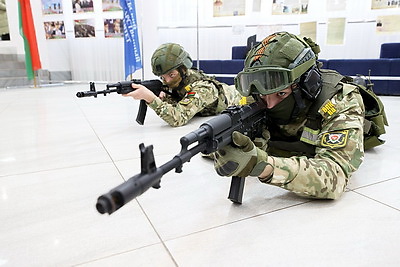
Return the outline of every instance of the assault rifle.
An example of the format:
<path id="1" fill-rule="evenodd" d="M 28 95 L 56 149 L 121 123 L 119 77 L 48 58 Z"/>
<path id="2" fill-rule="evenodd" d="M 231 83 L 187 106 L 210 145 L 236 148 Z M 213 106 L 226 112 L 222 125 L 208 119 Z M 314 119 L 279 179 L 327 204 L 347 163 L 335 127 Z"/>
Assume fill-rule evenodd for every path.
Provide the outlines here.
<path id="1" fill-rule="evenodd" d="M 131 83 L 140 84 L 144 86 L 150 90 L 158 97 L 161 91 L 165 92 L 168 94 L 172 95 L 172 93 L 166 90 L 164 90 L 164 86 L 161 81 L 156 79 L 152 80 L 142 81 L 139 79 L 134 79 L 131 81 L 123 81 L 111 84 L 107 84 L 105 90 L 100 91 L 96 91 L 95 84 L 94 82 L 90 82 L 90 91 L 83 92 L 79 92 L 75 95 L 80 98 L 83 97 L 93 97 L 97 98 L 97 96 L 102 94 L 105 96 L 108 94 L 115 92 L 119 94 L 126 94 L 135 90 L 131 85 L 133 84 Z M 140 100 L 139 110 L 136 118 L 136 122 L 143 126 L 147 110 L 147 105 L 145 100 Z M 173 97 L 177 97 L 174 94 Z"/>
<path id="2" fill-rule="evenodd" d="M 266 119 L 266 109 L 265 105 L 261 100 L 245 106 L 234 106 L 230 107 L 212 119 L 200 125 L 198 129 L 180 138 L 181 147 L 181 151 L 169 161 L 157 168 L 155 163 L 152 145 L 145 147 L 143 143 L 139 145 L 141 156 L 141 173 L 134 176 L 97 199 L 96 209 L 102 214 L 107 213 L 111 214 L 133 199 L 145 192 L 151 187 L 158 189 L 163 175 L 173 169 L 178 173 L 182 172 L 182 165 L 200 152 L 207 154 L 214 152 L 232 142 L 232 132 L 238 131 L 248 136 L 252 139 L 261 136 L 262 126 Z M 241 204 L 244 186 L 244 179 L 239 177 L 232 177 L 229 195 L 228 197 L 232 202 Z"/>

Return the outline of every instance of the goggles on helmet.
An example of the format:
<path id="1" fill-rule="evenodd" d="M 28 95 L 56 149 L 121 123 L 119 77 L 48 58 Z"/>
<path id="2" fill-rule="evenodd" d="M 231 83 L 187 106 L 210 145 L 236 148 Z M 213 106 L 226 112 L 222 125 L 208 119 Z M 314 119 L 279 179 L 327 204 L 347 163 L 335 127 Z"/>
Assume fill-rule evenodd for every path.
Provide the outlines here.
<path id="1" fill-rule="evenodd" d="M 235 85 L 237 90 L 244 96 L 248 96 L 255 93 L 265 95 L 275 93 L 280 91 L 288 87 L 292 84 L 295 83 L 298 78 L 315 63 L 315 60 L 310 60 L 292 69 L 288 69 L 286 68 L 269 66 L 267 67 L 262 67 L 246 68 L 238 74 L 235 78 Z"/>
<path id="2" fill-rule="evenodd" d="M 263 95 L 270 94 L 281 91 L 286 88 L 294 82 L 296 78 L 292 74 L 291 70 L 283 68 L 265 67 L 240 72 L 235 78 L 235 85 L 237 90 L 244 96 L 248 96 L 254 93 L 258 93 Z"/>

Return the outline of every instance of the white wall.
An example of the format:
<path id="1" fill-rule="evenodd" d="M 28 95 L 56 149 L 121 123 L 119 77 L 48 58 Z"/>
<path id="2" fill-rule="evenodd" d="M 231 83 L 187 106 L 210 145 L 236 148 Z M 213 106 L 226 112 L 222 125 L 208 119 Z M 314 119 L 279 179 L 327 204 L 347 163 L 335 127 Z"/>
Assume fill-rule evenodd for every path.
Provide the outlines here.
<path id="1" fill-rule="evenodd" d="M 273 33 L 267 30 L 276 29 L 286 30 L 296 34 L 300 34 L 299 23 L 317 21 L 317 41 L 321 48 L 320 58 L 378 58 L 381 44 L 387 42 L 400 42 L 400 32 L 393 34 L 376 34 L 375 25 L 377 16 L 386 15 L 400 15 L 400 8 L 393 9 L 371 10 L 371 0 L 347 0 L 346 11 L 328 12 L 326 6 L 326 0 L 309 0 L 308 14 L 300 15 L 271 15 L 272 9 L 272 0 L 261 0 L 261 12 L 252 12 L 253 0 L 246 0 L 246 15 L 234 17 L 213 17 L 212 0 L 203 1 L 199 0 L 199 33 L 200 59 L 229 59 L 231 55 L 231 47 L 237 45 L 246 45 L 246 39 L 251 35 L 256 34 L 259 41 L 268 34 Z M 185 16 L 160 16 L 159 30 L 160 42 L 177 40 L 185 46 L 193 56 L 196 51 L 193 42 L 196 36 L 195 24 L 196 20 L 196 0 L 163 0 L 161 13 L 173 14 L 174 7 L 184 6 L 188 11 Z M 345 17 L 347 22 L 345 32 L 345 43 L 341 45 L 326 45 L 327 23 L 329 18 L 338 18 Z M 194 7 L 187 8 L 190 2 Z"/>
<path id="2" fill-rule="evenodd" d="M 326 8 L 326 0 L 309 0 L 309 9 L 307 15 L 271 15 L 272 0 L 261 0 L 261 12 L 252 12 L 253 0 L 246 0 L 246 15 L 234 17 L 213 17 L 213 0 L 136 0 L 137 17 L 144 64 L 143 72 L 138 70 L 134 76 L 140 78 L 150 79 L 155 77 L 151 74 L 150 59 L 153 52 L 159 45 L 165 42 L 178 42 L 191 54 L 193 59 L 231 59 L 231 46 L 246 45 L 247 37 L 256 33 L 259 41 L 276 28 L 299 34 L 299 23 L 317 21 L 317 41 L 321 48 L 320 58 L 332 59 L 337 58 L 378 58 L 381 44 L 387 42 L 400 42 L 400 33 L 392 34 L 376 34 L 375 25 L 377 16 L 400 14 L 400 9 L 370 10 L 371 1 L 363 0 L 348 0 L 346 11 L 328 12 Z M 71 71 L 74 80 L 91 81 L 115 81 L 124 79 L 123 54 L 123 39 L 104 38 L 103 27 L 103 19 L 107 17 L 111 18 L 117 15 L 122 16 L 122 12 L 102 13 L 101 8 L 101 0 L 94 0 L 95 13 L 73 14 L 71 0 L 63 0 L 64 15 L 43 16 L 41 9 L 41 0 L 31 0 L 32 9 L 42 64 L 42 68 L 52 71 Z M 17 1 L 13 0 L 6 0 L 10 27 L 11 41 L 0 41 L 0 53 L 24 53 L 22 38 L 19 35 L 18 24 Z M 327 18 L 346 17 L 345 43 L 341 45 L 326 45 Z M 73 19 L 94 17 L 96 18 L 96 38 L 74 38 L 73 25 Z M 66 29 L 67 38 L 63 40 L 45 40 L 43 21 L 64 20 Z"/>

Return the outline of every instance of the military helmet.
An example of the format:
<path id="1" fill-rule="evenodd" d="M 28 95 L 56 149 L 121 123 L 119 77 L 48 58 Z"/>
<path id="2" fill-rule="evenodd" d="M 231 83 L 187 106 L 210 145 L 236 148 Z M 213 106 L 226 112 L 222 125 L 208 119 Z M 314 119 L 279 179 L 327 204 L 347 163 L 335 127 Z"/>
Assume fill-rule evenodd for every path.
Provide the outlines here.
<path id="1" fill-rule="evenodd" d="M 193 63 L 191 58 L 189 54 L 185 51 L 183 47 L 178 44 L 172 43 L 165 43 L 158 47 L 153 54 L 151 60 L 152 67 L 152 71 L 154 75 L 159 76 L 163 75 L 168 72 L 181 66 L 184 66 L 189 69 L 192 67 Z"/>
<path id="2" fill-rule="evenodd" d="M 257 45 L 252 48 L 248 53 L 245 60 L 244 69 L 235 78 L 235 84 L 237 89 L 242 95 L 247 96 L 256 93 L 264 95 L 278 92 L 286 88 L 292 84 L 298 81 L 300 77 L 316 63 L 317 56 L 313 51 L 308 42 L 295 35 L 285 32 L 277 32 L 267 37 Z"/>

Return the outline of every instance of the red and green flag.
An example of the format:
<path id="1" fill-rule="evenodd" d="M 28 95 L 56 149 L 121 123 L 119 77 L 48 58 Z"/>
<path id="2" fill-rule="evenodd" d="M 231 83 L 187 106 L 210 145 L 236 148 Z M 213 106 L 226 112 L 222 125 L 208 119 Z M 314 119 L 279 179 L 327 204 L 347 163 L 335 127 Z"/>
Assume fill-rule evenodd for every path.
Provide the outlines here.
<path id="1" fill-rule="evenodd" d="M 19 16 L 19 26 L 20 34 L 24 40 L 25 58 L 27 74 L 28 79 L 31 80 L 34 78 L 34 71 L 41 69 L 41 64 L 38 49 L 33 19 L 30 2 L 30 0 L 18 0 Z"/>

